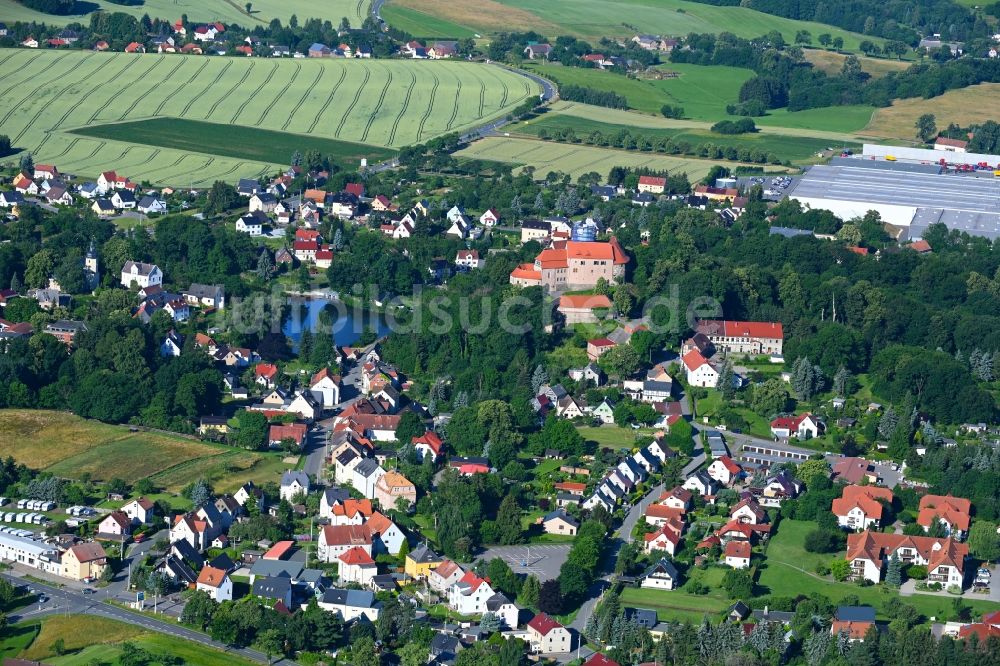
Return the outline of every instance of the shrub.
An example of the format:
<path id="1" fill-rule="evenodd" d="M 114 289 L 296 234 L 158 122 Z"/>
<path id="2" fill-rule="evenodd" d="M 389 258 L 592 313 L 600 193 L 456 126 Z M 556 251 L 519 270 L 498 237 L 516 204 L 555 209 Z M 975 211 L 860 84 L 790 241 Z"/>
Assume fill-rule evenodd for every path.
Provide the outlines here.
<path id="1" fill-rule="evenodd" d="M 927 570 L 926 566 L 920 565 L 912 565 L 907 567 L 905 571 L 908 578 L 916 580 L 925 580 L 927 577 Z"/>
<path id="2" fill-rule="evenodd" d="M 829 553 L 838 551 L 842 548 L 844 539 L 841 533 L 832 530 L 822 529 L 814 529 L 805 536 L 804 547 L 806 551 L 814 553 Z"/>

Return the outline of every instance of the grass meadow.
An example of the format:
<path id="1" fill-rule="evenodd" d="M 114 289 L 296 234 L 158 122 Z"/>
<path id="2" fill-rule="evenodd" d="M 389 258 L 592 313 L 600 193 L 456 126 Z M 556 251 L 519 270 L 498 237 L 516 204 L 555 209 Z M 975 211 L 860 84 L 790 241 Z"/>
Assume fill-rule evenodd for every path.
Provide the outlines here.
<path id="1" fill-rule="evenodd" d="M 613 166 L 635 168 L 642 167 L 671 172 L 685 172 L 691 181 L 701 180 L 716 162 L 711 160 L 663 155 L 652 153 L 595 147 L 581 144 L 564 144 L 517 137 L 501 137 L 493 136 L 475 142 L 457 153 L 458 157 L 499 161 L 534 167 L 540 178 L 551 171 L 561 172 L 571 175 L 574 179 L 585 173 L 596 172 L 604 178 Z M 739 166 L 738 162 L 726 162 L 728 166 Z M 779 172 L 785 169 L 773 168 Z"/>
<path id="2" fill-rule="evenodd" d="M 37 660 L 55 666 L 83 666 L 96 663 L 108 664 L 117 663 L 122 653 L 121 644 L 127 641 L 155 655 L 168 655 L 180 659 L 182 663 L 200 666 L 248 666 L 255 663 L 232 654 L 206 646 L 144 629 L 118 621 L 89 615 L 53 615 L 43 619 L 17 625 L 13 628 L 27 627 L 37 634 L 31 642 L 19 651 L 22 659 Z M 56 657 L 54 647 L 57 640 L 63 640 L 63 654 Z"/>
<path id="3" fill-rule="evenodd" d="M 445 38 L 458 39 L 469 37 L 474 37 L 477 33 L 472 29 L 452 22 L 417 9 L 399 4 L 386 4 L 381 11 L 382 18 L 393 27 L 404 31 L 420 39 L 441 39 Z"/>
<path id="4" fill-rule="evenodd" d="M 280 150 L 306 137 L 377 146 L 366 155 L 375 160 L 386 154 L 384 149 L 422 142 L 441 134 L 461 130 L 499 116 L 536 92 L 536 85 L 524 77 L 496 67 L 468 63 L 367 60 L 220 58 L 197 56 L 0 49 L 0 124 L 16 149 L 30 150 L 37 160 L 55 163 L 65 172 L 89 177 L 109 168 L 152 183 L 197 186 L 265 173 L 286 164 L 291 154 Z M 186 135 L 171 138 L 169 125 L 156 124 L 133 127 L 139 140 L 133 143 L 121 127 L 103 127 L 100 138 L 74 133 L 111 124 L 154 119 L 175 119 L 212 123 L 217 127 L 172 126 Z M 356 145 L 328 144 L 345 165 L 356 167 L 365 151 Z M 242 128 L 259 129 L 290 136 L 242 134 Z M 245 139 L 253 143 L 246 148 L 232 147 Z M 235 126 L 232 134 L 217 125 Z"/>
<path id="5" fill-rule="evenodd" d="M 67 478 L 77 478 L 87 472 L 95 480 L 105 481 L 116 476 L 130 483 L 149 477 L 159 488 L 175 493 L 197 478 L 207 478 L 221 491 L 233 491 L 248 479 L 257 482 L 277 479 L 287 466 L 281 463 L 280 454 L 250 452 L 159 432 L 131 432 L 129 428 L 83 419 L 68 413 L 51 411 L 7 409 L 0 411 L 0 456 L 10 456 L 29 467 Z"/>
<path id="6" fill-rule="evenodd" d="M 309 18 L 328 20 L 337 25 L 343 17 L 347 17 L 353 26 L 359 27 L 370 12 L 371 0 L 325 0 L 321 3 L 304 0 L 256 0 L 252 2 L 250 15 L 246 11 L 245 2 L 236 0 L 148 0 L 136 5 L 124 5 L 105 0 L 85 0 L 83 4 L 93 11 L 124 12 L 140 18 L 145 14 L 175 21 L 185 13 L 191 22 L 212 22 L 219 21 L 225 24 L 235 23 L 244 26 L 265 25 L 276 17 L 285 25 L 294 13 L 302 25 Z M 0 0 L 0 20 L 8 23 L 33 21 L 50 25 L 65 25 L 78 22 L 86 25 L 89 21 L 89 14 L 54 15 L 38 12 L 26 7 L 15 0 Z"/>
<path id="7" fill-rule="evenodd" d="M 996 100 L 1000 98 L 1000 84 L 986 83 L 949 91 L 939 96 L 928 99 L 918 98 L 895 100 L 891 106 L 876 110 L 871 122 L 862 133 L 877 138 L 888 138 L 911 142 L 917 141 L 915 123 L 921 114 L 930 113 L 935 115 L 937 128 L 945 128 L 952 122 L 964 127 L 990 120 L 996 120 Z"/>
<path id="8" fill-rule="evenodd" d="M 543 130 L 550 132 L 571 127 L 578 137 L 583 137 L 595 130 L 606 136 L 615 134 L 622 130 L 627 130 L 634 135 L 641 135 L 653 140 L 664 137 L 677 141 L 686 141 L 693 145 L 711 142 L 717 146 L 757 149 L 775 153 L 781 160 L 805 161 L 831 145 L 831 140 L 764 133 L 741 135 L 721 135 L 706 129 L 664 128 L 644 128 L 623 124 L 602 123 L 575 116 L 556 114 L 545 114 L 536 120 L 520 125 L 515 129 L 536 135 Z M 859 142 L 851 142 L 843 145 L 860 146 Z"/>
<path id="9" fill-rule="evenodd" d="M 665 104 L 684 107 L 684 120 L 711 124 L 722 119 L 733 118 L 726 113 L 726 107 L 738 101 L 740 86 L 753 75 L 750 70 L 732 67 L 679 64 L 670 63 L 658 66 L 662 71 L 678 73 L 677 77 L 658 80 L 634 79 L 610 71 L 564 67 L 560 65 L 529 62 L 525 66 L 563 85 L 578 85 L 616 93 L 625 96 L 631 110 L 660 117 L 660 108 Z M 830 134 L 859 132 L 869 123 L 874 108 L 866 106 L 845 106 L 813 109 L 791 113 L 783 109 L 772 110 L 765 116 L 753 119 L 758 126 L 823 132 L 822 138 L 834 138 Z M 799 132 L 788 132 L 793 135 L 804 136 Z"/>
<path id="10" fill-rule="evenodd" d="M 864 36 L 824 24 L 783 18 L 741 7 L 722 7 L 681 0 L 623 0 L 616 2 L 597 0 L 552 0 L 541 3 L 535 0 L 390 0 L 390 6 L 397 3 L 469 28 L 481 33 L 534 30 L 553 38 L 559 35 L 572 35 L 596 42 L 602 37 L 630 37 L 638 32 L 682 36 L 692 32 L 701 33 L 731 32 L 742 37 L 757 37 L 777 29 L 791 44 L 798 30 L 809 30 L 814 36 L 823 33 L 843 37 L 846 50 L 856 50 Z"/>

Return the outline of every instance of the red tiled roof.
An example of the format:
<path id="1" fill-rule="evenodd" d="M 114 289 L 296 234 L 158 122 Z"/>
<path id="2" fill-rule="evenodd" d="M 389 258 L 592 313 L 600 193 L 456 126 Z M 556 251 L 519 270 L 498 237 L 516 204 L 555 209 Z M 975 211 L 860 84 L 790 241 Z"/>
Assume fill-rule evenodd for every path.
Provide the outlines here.
<path id="1" fill-rule="evenodd" d="M 724 552 L 725 556 L 728 557 L 748 559 L 751 557 L 751 547 L 750 542 L 738 540 L 731 540 L 726 545 Z"/>
<path id="2" fill-rule="evenodd" d="M 521 264 L 511 272 L 511 277 L 516 279 L 540 281 L 541 279 L 541 275 L 540 271 L 534 269 L 534 264 Z"/>
<path id="3" fill-rule="evenodd" d="M 435 455 L 439 455 L 443 446 L 443 442 L 436 432 L 428 430 L 422 435 L 418 437 L 412 437 L 410 442 L 414 445 L 423 444 L 432 450 Z"/>
<path id="4" fill-rule="evenodd" d="M 360 500 L 351 498 L 344 501 L 345 503 L 336 505 L 331 509 L 334 516 L 344 516 L 351 518 L 359 514 L 365 517 L 369 517 L 373 515 L 374 510 L 370 499 L 362 499 Z"/>
<path id="5" fill-rule="evenodd" d="M 539 613 L 532 618 L 526 625 L 542 636 L 546 636 L 552 630 L 564 626 L 544 613 Z"/>
<path id="6" fill-rule="evenodd" d="M 935 518 L 944 520 L 956 529 L 964 531 L 968 530 L 970 521 L 971 502 L 967 499 L 950 496 L 926 495 L 920 499 L 917 523 L 922 526 L 929 527 Z"/>
<path id="7" fill-rule="evenodd" d="M 559 309 L 584 309 L 611 308 L 612 304 L 608 297 L 600 294 L 594 295 L 564 295 L 560 297 L 559 305 Z"/>
<path id="8" fill-rule="evenodd" d="M 696 349 L 692 349 L 682 357 L 682 360 L 687 369 L 692 371 L 708 363 L 707 359 Z"/>
<path id="9" fill-rule="evenodd" d="M 939 136 L 935 141 L 935 145 L 959 148 L 966 148 L 968 144 L 968 141 Z"/>
<path id="10" fill-rule="evenodd" d="M 648 506 L 645 513 L 646 517 L 672 519 L 683 519 L 685 511 L 682 509 L 671 507 L 660 504 L 653 503 Z"/>
<path id="11" fill-rule="evenodd" d="M 838 516 L 844 516 L 856 507 L 860 508 L 866 516 L 877 519 L 881 518 L 884 506 L 877 500 L 881 499 L 892 503 L 893 495 L 890 489 L 872 486 L 862 486 L 850 485 L 844 487 L 841 497 L 833 500 L 832 505 L 832 512 Z"/>
<path id="12" fill-rule="evenodd" d="M 225 579 L 226 575 L 225 571 L 206 565 L 201 571 L 196 582 L 201 585 L 206 585 L 210 587 L 217 588 L 222 585 Z"/>
<path id="13" fill-rule="evenodd" d="M 605 347 L 613 347 L 617 344 L 611 340 L 607 338 L 598 338 L 587 341 L 588 346 L 592 346 L 600 348 Z"/>
<path id="14" fill-rule="evenodd" d="M 638 183 L 639 185 L 662 186 L 666 186 L 666 178 L 662 177 L 658 177 L 645 175 L 646 176 L 640 176 Z"/>
<path id="15" fill-rule="evenodd" d="M 323 534 L 328 545 L 371 545 L 372 542 L 370 529 L 365 525 L 349 525 L 335 526 L 327 525 L 323 527 Z"/>
<path id="16" fill-rule="evenodd" d="M 868 630 L 875 625 L 873 622 L 863 621 L 848 621 L 834 620 L 831 625 L 831 634 L 838 635 L 842 632 L 846 632 L 851 640 L 863 640 Z"/>
<path id="17" fill-rule="evenodd" d="M 781 322 L 753 322 L 722 320 L 701 320 L 696 327 L 696 331 L 710 336 L 738 337 L 772 339 L 783 339 L 783 328 Z"/>
<path id="18" fill-rule="evenodd" d="M 279 442 L 285 439 L 292 439 L 297 444 L 301 446 L 306 436 L 308 428 L 306 424 L 298 423 L 293 423 L 289 424 L 278 424 L 270 425 L 269 432 L 269 442 Z"/>
<path id="19" fill-rule="evenodd" d="M 367 552 L 361 546 L 355 546 L 340 555 L 338 559 L 345 565 L 364 566 L 374 566 L 375 562 Z"/>

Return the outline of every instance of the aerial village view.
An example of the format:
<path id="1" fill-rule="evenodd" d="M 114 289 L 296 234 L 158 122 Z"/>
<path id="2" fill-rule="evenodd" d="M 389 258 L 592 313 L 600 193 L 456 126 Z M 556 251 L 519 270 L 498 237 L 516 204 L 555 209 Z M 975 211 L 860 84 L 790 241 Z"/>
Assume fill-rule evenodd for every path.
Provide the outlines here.
<path id="1" fill-rule="evenodd" d="M 26 666 L 1000 666 L 1000 1 L 966 0 L 0 0 L 0 665 Z"/>

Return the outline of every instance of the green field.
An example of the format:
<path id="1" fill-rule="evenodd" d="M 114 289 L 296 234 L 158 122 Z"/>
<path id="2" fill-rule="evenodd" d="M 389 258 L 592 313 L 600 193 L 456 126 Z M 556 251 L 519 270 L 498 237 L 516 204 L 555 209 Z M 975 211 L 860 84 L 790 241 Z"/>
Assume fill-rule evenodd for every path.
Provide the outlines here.
<path id="1" fill-rule="evenodd" d="M 477 141 L 457 153 L 458 157 L 506 162 L 535 168 L 537 177 L 541 178 L 551 171 L 566 173 L 575 178 L 589 172 L 596 172 L 604 178 L 613 166 L 635 168 L 644 167 L 672 172 L 685 172 L 692 181 L 702 179 L 716 162 L 703 159 L 670 156 L 636 151 L 626 151 L 575 144 L 565 144 L 524 138 L 491 136 Z M 738 162 L 725 162 L 728 167 L 739 166 Z"/>
<path id="2" fill-rule="evenodd" d="M 371 0 L 324 0 L 323 4 L 305 0 L 255 0 L 252 4 L 250 16 L 246 12 L 245 3 L 232 0 L 147 0 L 137 5 L 125 5 L 114 3 L 109 0 L 86 0 L 85 4 L 95 6 L 98 10 L 110 12 L 124 12 L 140 18 L 145 14 L 175 21 L 185 14 L 191 22 L 211 22 L 218 21 L 252 27 L 256 24 L 266 24 L 276 17 L 285 25 L 294 13 L 302 25 L 309 18 L 320 18 L 338 25 L 342 17 L 347 17 L 354 27 L 359 27 L 370 12 Z M 89 18 L 87 14 L 55 15 L 38 12 L 24 6 L 15 0 L 0 0 L 0 21 L 11 23 L 16 21 L 45 23 L 51 25 L 65 25 L 77 22 L 87 25 Z"/>
<path id="3" fill-rule="evenodd" d="M 339 141 L 331 146 L 346 164 L 356 165 L 364 149 L 338 142 L 364 143 L 382 147 L 397 147 L 421 142 L 447 132 L 459 131 L 499 116 L 537 91 L 534 82 L 498 67 L 458 62 L 304 59 L 245 59 L 193 56 L 0 49 L 0 124 L 16 148 L 32 151 L 36 160 L 56 163 L 63 172 L 92 177 L 109 168 L 152 183 L 200 186 L 217 180 L 260 175 L 286 165 L 291 153 L 282 153 L 274 146 L 298 144 L 304 136 Z M 122 135 L 122 127 L 102 127 L 99 138 L 73 133 L 110 124 L 155 118 L 189 120 L 290 134 L 285 138 L 221 130 L 208 135 L 202 125 L 175 127 L 196 133 L 185 137 L 164 136 L 161 124 L 141 124 L 135 142 Z M 268 145 L 236 149 L 232 147 L 243 140 L 263 141 Z M 276 154 L 275 161 L 242 157 L 249 154 Z M 375 149 L 366 156 L 378 160 L 386 151 Z"/>
<path id="4" fill-rule="evenodd" d="M 577 85 L 616 93 L 624 96 L 632 110 L 659 116 L 662 105 L 682 106 L 685 113 L 684 121 L 697 121 L 709 123 L 732 117 L 726 113 L 726 107 L 738 101 L 739 87 L 754 74 L 749 70 L 735 67 L 670 64 L 661 65 L 658 69 L 676 73 L 677 77 L 658 80 L 634 79 L 614 72 L 529 62 L 525 66 L 563 85 Z M 874 108 L 866 106 L 846 106 L 813 109 L 791 113 L 783 109 L 772 110 L 764 117 L 754 118 L 755 123 L 760 126 L 840 133 L 860 132 L 870 122 Z"/>
<path id="5" fill-rule="evenodd" d="M 87 615 L 53 615 L 43 619 L 15 625 L 16 634 L 30 637 L 37 630 L 37 635 L 26 647 L 11 640 L 4 640 L 3 647 L 19 648 L 19 656 L 24 659 L 41 660 L 54 666 L 83 666 L 96 663 L 107 664 L 116 663 L 121 654 L 121 644 L 127 641 L 155 655 L 168 655 L 180 659 L 182 663 L 203 666 L 221 666 L 230 664 L 248 666 L 255 663 L 227 652 L 113 620 Z M 55 657 L 54 646 L 57 640 L 63 640 L 64 655 Z"/>
<path id="6" fill-rule="evenodd" d="M 475 31 L 469 28 L 415 9 L 399 5 L 387 4 L 381 11 L 381 15 L 384 20 L 395 28 L 402 30 L 421 39 L 449 38 L 458 39 L 475 36 Z"/>
<path id="7" fill-rule="evenodd" d="M 534 0 L 391 0 L 393 4 L 398 4 L 427 13 L 485 34 L 494 32 L 535 30 L 551 38 L 568 34 L 587 39 L 595 43 L 602 37 L 630 37 L 639 32 L 678 36 L 694 33 L 730 32 L 745 38 L 762 36 L 773 30 L 780 31 L 788 43 L 792 43 L 798 30 L 808 30 L 814 36 L 824 33 L 842 37 L 847 50 L 857 50 L 859 42 L 867 37 L 824 24 L 783 18 L 741 7 L 722 7 L 682 0 L 621 0 L 613 3 L 600 0 L 551 0 L 545 3 Z"/>
<path id="8" fill-rule="evenodd" d="M 835 603 L 847 595 L 856 595 L 862 604 L 869 604 L 881 611 L 887 601 L 899 593 L 883 585 L 862 588 L 853 583 L 837 583 L 828 576 L 822 578 L 813 573 L 816 564 L 820 562 L 829 563 L 834 557 L 843 557 L 843 553 L 820 555 L 807 552 L 804 548 L 805 535 L 816 527 L 812 522 L 787 520 L 781 521 L 767 548 L 766 566 L 762 568 L 758 583 L 764 593 L 789 597 L 818 592 L 828 597 Z M 904 602 L 917 608 L 926 617 L 953 618 L 953 597 L 949 595 L 918 594 L 901 598 Z M 984 612 L 996 609 L 996 604 L 992 602 L 963 598 L 963 604 L 971 607 L 973 616 L 977 617 Z"/>
<path id="9" fill-rule="evenodd" d="M 153 119 L 101 125 L 73 130 L 72 134 L 196 152 L 204 150 L 204 145 L 213 144 L 220 134 L 227 135 L 227 143 L 216 146 L 215 153 L 224 157 L 265 162 L 280 163 L 296 151 L 303 152 L 312 149 L 334 156 L 342 167 L 355 169 L 363 157 L 372 162 L 385 160 L 393 155 L 393 151 L 373 146 L 249 127 L 234 126 L 175 118 L 157 118 Z"/>
<path id="10" fill-rule="evenodd" d="M 220 491 L 234 490 L 246 480 L 263 481 L 277 479 L 287 466 L 280 463 L 280 454 L 264 454 L 204 443 L 194 439 L 154 432 L 131 432 L 127 427 L 86 420 L 64 412 L 7 409 L 0 411 L 0 457 L 10 456 L 33 469 L 46 471 L 67 478 L 77 478 L 87 472 L 96 480 L 105 481 L 116 476 L 130 483 L 149 477 L 159 487 L 175 493 L 195 479 L 202 477 L 213 481 Z"/>
<path id="11" fill-rule="evenodd" d="M 580 139 L 596 130 L 606 137 L 625 129 L 635 136 L 643 136 L 651 140 L 665 137 L 677 141 L 687 141 L 693 146 L 705 143 L 711 143 L 717 146 L 756 149 L 775 153 L 781 160 L 804 161 L 831 146 L 830 140 L 764 133 L 740 135 L 721 135 L 705 129 L 657 128 L 638 128 L 629 125 L 604 123 L 574 116 L 555 114 L 545 114 L 539 118 L 511 129 L 537 135 L 543 128 L 551 135 L 554 131 L 571 128 Z M 852 142 L 845 145 L 860 146 L 860 142 Z M 836 144 L 840 147 L 846 144 Z"/>

